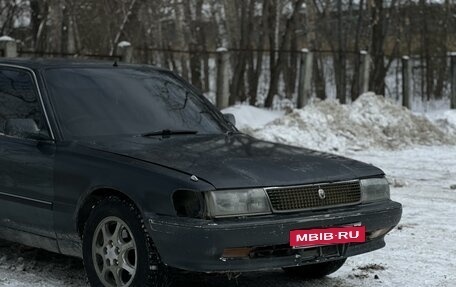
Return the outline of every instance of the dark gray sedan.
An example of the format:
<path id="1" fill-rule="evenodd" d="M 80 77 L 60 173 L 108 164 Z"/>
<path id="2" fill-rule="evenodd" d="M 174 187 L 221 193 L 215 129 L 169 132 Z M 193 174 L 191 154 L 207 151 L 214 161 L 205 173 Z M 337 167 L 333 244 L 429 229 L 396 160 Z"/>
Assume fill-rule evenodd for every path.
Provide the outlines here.
<path id="1" fill-rule="evenodd" d="M 401 205 L 390 200 L 388 182 L 379 168 L 350 159 L 300 148 L 258 140 L 235 130 L 233 115 L 222 115 L 194 88 L 172 72 L 148 66 L 50 60 L 4 60 L 0 61 L 0 237 L 23 244 L 82 258 L 92 286 L 166 286 L 176 270 L 203 272 L 237 272 L 281 268 L 292 275 L 307 278 L 321 277 L 336 271 L 348 257 L 382 248 L 385 244 L 384 237 L 401 219 Z"/>

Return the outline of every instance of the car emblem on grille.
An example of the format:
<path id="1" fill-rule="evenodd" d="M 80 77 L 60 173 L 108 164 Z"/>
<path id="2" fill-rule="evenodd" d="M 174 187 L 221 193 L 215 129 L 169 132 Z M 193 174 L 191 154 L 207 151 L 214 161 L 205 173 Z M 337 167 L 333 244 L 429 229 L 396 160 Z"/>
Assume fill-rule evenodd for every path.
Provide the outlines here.
<path id="1" fill-rule="evenodd" d="M 318 194 L 320 198 L 321 200 L 322 198 L 322 200 L 326 198 L 326 194 L 324 190 L 321 188 L 318 189 Z"/>

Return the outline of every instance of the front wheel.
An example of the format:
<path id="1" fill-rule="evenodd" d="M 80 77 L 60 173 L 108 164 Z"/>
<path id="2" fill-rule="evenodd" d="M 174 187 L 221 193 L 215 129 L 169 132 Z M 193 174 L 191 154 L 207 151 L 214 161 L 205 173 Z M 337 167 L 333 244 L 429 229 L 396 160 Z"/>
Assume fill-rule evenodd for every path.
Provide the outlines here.
<path id="1" fill-rule="evenodd" d="M 346 260 L 347 259 L 338 260 L 315 264 L 284 268 L 283 269 L 286 273 L 295 277 L 298 277 L 302 279 L 317 279 L 326 276 L 335 272 L 342 267 Z"/>
<path id="2" fill-rule="evenodd" d="M 144 227 L 144 223 L 140 214 L 133 204 L 115 197 L 110 197 L 100 201 L 93 209 L 85 225 L 83 236 L 83 260 L 90 284 L 94 287 L 137 287 L 141 286 L 160 287 L 169 285 L 169 269 L 161 263 L 158 253 Z"/>

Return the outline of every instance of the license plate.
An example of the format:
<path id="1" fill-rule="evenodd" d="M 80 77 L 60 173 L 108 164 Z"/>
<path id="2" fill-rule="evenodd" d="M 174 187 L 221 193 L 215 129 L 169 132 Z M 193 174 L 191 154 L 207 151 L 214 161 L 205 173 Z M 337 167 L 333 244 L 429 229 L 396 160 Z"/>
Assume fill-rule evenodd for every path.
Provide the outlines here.
<path id="1" fill-rule="evenodd" d="M 349 243 L 362 243 L 366 241 L 366 233 L 365 226 L 345 226 L 343 227 L 324 228 L 316 229 L 298 230 L 294 230 L 290 231 L 290 246 L 296 248 L 308 247 L 312 247 L 324 245 L 342 244 Z"/>

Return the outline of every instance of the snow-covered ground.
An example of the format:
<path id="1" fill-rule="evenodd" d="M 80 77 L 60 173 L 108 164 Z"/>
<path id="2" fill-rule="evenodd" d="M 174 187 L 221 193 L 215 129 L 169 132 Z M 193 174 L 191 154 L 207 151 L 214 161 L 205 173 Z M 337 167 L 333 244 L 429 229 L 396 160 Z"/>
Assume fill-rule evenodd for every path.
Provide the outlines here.
<path id="1" fill-rule="evenodd" d="M 352 153 L 346 155 L 357 159 L 372 163 L 384 169 L 386 173 L 396 187 L 392 187 L 392 198 L 403 204 L 403 217 L 398 228 L 394 229 L 386 238 L 387 246 L 382 250 L 352 258 L 347 266 L 333 276 L 345 277 L 353 286 L 450 286 L 456 286 L 456 227 L 454 223 L 456 216 L 456 174 L 456 146 L 436 146 L 432 147 L 418 147 L 397 151 L 372 151 Z M 381 266 L 384 270 L 371 269 L 366 272 L 358 268 L 371 264 Z M 354 269 L 357 277 L 351 278 Z M 375 280 L 373 275 L 378 275 L 379 279 Z"/>
<path id="2" fill-rule="evenodd" d="M 317 103 L 302 110 L 296 110 L 286 115 L 245 106 L 233 107 L 224 111 L 234 113 L 242 130 L 262 138 L 332 152 L 374 164 L 385 171 L 392 184 L 391 194 L 393 199 L 402 203 L 404 208 L 402 222 L 386 238 L 387 246 L 378 251 L 350 258 L 342 269 L 325 279 L 303 282 L 288 277 L 280 270 L 250 273 L 229 279 L 222 275 L 187 274 L 178 276 L 175 285 L 181 287 L 214 286 L 279 286 L 302 287 L 399 286 L 404 287 L 427 286 L 456 286 L 456 169 L 456 111 L 451 111 L 422 115 L 414 114 L 368 94 L 352 107 L 344 107 L 332 102 Z M 0 241 L 0 286 L 47 286 L 51 287 L 76 286 L 87 286 L 85 274 L 80 260 Z"/>
<path id="3" fill-rule="evenodd" d="M 254 129 L 262 127 L 268 123 L 281 117 L 284 115 L 284 111 L 269 111 L 265 110 L 255 107 L 247 105 L 237 105 L 224 109 L 224 113 L 231 113 L 236 115 L 236 126 L 240 129 L 252 128 Z"/>
<path id="4" fill-rule="evenodd" d="M 238 278 L 230 280 L 225 276 L 196 274 L 179 276 L 175 286 L 218 286 L 295 286 L 318 287 L 335 286 L 339 287 L 358 286 L 398 286 L 405 287 L 428 286 L 451 287 L 456 285 L 456 227 L 454 223 L 456 216 L 456 191 L 449 187 L 456 184 L 456 146 L 431 146 L 410 148 L 398 151 L 383 151 L 379 150 L 348 152 L 344 155 L 375 164 L 384 169 L 396 187 L 392 187 L 392 198 L 402 203 L 404 210 L 403 218 L 398 228 L 394 229 L 386 238 L 387 246 L 378 251 L 350 258 L 342 269 L 327 278 L 303 283 L 285 276 L 280 270 L 268 272 L 258 272 L 245 274 Z M 80 260 L 3 242 L 0 248 L 0 286 L 47 286 L 52 287 L 75 286 L 86 286 L 84 270 Z"/>

